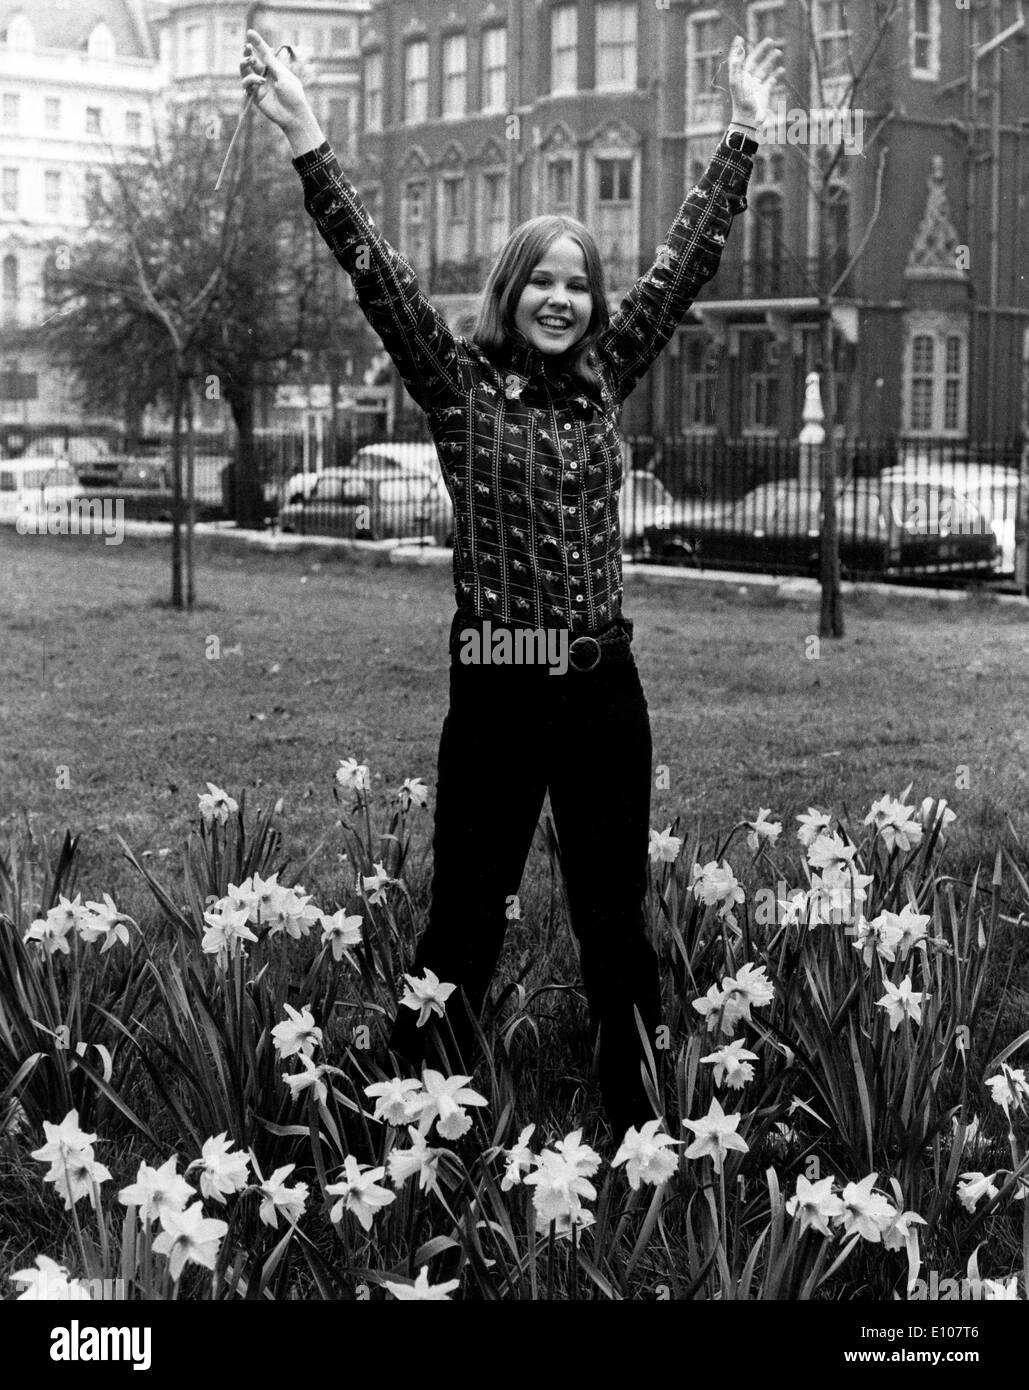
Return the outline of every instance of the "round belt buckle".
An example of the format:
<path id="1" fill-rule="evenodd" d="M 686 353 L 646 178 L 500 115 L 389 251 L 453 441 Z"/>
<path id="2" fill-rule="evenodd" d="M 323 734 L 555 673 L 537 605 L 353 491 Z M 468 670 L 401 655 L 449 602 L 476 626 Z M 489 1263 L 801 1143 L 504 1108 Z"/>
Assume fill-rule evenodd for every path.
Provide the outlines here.
<path id="1" fill-rule="evenodd" d="M 573 640 L 569 649 L 569 659 L 574 669 L 581 671 L 588 671 L 593 669 L 599 664 L 602 654 L 600 643 L 596 638 L 590 636 L 582 635 Z M 576 657 L 576 649 L 580 644 L 585 644 L 584 651 L 585 656 L 592 653 L 592 659 L 581 665 Z"/>

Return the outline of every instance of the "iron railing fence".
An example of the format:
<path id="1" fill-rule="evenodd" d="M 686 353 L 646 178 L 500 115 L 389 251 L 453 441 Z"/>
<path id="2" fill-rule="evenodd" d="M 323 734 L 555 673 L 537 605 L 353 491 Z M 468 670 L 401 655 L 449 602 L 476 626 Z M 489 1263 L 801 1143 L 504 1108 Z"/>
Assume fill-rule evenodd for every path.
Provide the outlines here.
<path id="1" fill-rule="evenodd" d="M 1027 469 L 1022 440 L 974 441 L 934 438 L 895 437 L 879 440 L 842 438 L 837 441 L 837 512 L 842 572 L 846 577 L 920 579 L 949 584 L 1009 579 L 1017 574 L 1019 545 L 1024 545 Z M 795 440 L 762 437 L 738 439 L 707 437 L 670 439 L 639 436 L 627 438 L 627 461 L 622 500 L 622 531 L 627 555 L 635 559 L 694 566 L 784 574 L 817 574 L 820 566 L 822 518 L 821 491 L 822 446 L 808 451 Z"/>
<path id="2" fill-rule="evenodd" d="M 1029 498 L 1029 453 L 1022 438 L 982 441 L 899 436 L 882 439 L 841 438 L 837 442 L 837 508 L 842 570 L 846 577 L 895 579 L 961 585 L 984 580 L 1025 588 Z M 626 439 L 619 519 L 627 559 L 668 564 L 780 574 L 818 574 L 821 545 L 821 449 L 805 450 L 794 438 L 630 435 Z M 411 413 L 386 434 L 379 428 L 359 436 L 290 429 L 258 430 L 253 443 L 269 524 L 299 533 L 451 544 L 454 513 L 423 417 Z M 130 454 L 113 431 L 2 426 L 0 430 L 0 463 L 14 457 L 68 460 L 88 490 L 125 492 L 128 516 L 133 496 L 141 499 L 140 515 L 168 516 L 171 490 L 170 437 L 151 438 Z M 230 435 L 197 433 L 195 440 L 196 497 L 200 516 L 231 516 L 235 444 Z"/>

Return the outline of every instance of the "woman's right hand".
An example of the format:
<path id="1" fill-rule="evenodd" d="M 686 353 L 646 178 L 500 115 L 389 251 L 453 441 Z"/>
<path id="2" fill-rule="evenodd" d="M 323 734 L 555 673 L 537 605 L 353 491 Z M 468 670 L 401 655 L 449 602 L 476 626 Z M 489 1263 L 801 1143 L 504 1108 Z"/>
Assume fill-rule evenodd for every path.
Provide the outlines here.
<path id="1" fill-rule="evenodd" d="M 269 46 L 256 30 L 247 30 L 247 43 L 244 49 L 244 60 L 239 66 L 243 80 L 242 84 L 248 94 L 254 92 L 254 103 L 270 121 L 288 133 L 302 127 L 311 116 L 311 109 L 299 79 L 280 58 L 276 57 Z"/>

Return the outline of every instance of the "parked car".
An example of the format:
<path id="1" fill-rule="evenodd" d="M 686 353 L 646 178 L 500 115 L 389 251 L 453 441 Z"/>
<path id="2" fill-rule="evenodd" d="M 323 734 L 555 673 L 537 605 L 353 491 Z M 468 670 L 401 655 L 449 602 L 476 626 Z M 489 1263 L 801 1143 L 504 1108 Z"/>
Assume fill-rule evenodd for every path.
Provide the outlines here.
<path id="1" fill-rule="evenodd" d="M 932 460 L 911 452 L 904 463 L 883 470 L 876 481 L 894 512 L 917 523 L 920 503 L 929 517 L 947 518 L 949 512 L 959 526 L 988 528 L 996 538 L 998 549 L 997 568 L 1005 572 L 1014 570 L 1016 521 L 1019 501 L 1019 471 L 1015 468 L 974 462 Z M 944 497 L 956 498 L 957 511 L 943 505 Z"/>
<path id="2" fill-rule="evenodd" d="M 648 526 L 643 533 L 646 551 L 655 557 L 684 559 L 699 564 L 787 567 L 816 575 L 821 553 L 821 491 L 793 481 L 762 484 L 719 515 L 716 511 L 697 521 Z M 998 543 L 992 531 L 939 533 L 904 525 L 904 515 L 896 512 L 893 493 L 879 488 L 876 479 L 858 478 L 839 488 L 837 509 L 841 566 L 843 573 L 919 571 L 990 575 L 997 569 Z M 963 504 L 956 494 L 943 492 L 955 513 Z"/>
<path id="3" fill-rule="evenodd" d="M 704 524 L 723 515 L 727 505 L 700 498 L 675 499 L 666 486 L 650 470 L 632 469 L 625 474 L 619 500 L 620 530 L 623 544 L 633 544 L 643 539 L 647 529 L 651 527 L 672 527 Z"/>
<path id="4" fill-rule="evenodd" d="M 376 539 L 410 537 L 429 538 L 442 545 L 453 544 L 453 510 L 441 476 L 434 480 L 421 471 L 379 470 L 375 468 L 340 468 L 322 471 L 308 495 L 296 498 L 281 509 L 279 519 L 283 530 L 308 534 L 334 535 L 358 539 Z"/>
<path id="5" fill-rule="evenodd" d="M 73 470 L 63 460 L 39 456 L 0 461 L 0 520 L 17 522 L 22 517 L 46 518 L 56 503 L 66 503 L 85 494 Z"/>
<path id="6" fill-rule="evenodd" d="M 107 459 L 111 453 L 108 441 L 103 436 L 83 436 L 57 431 L 37 436 L 32 445 L 35 456 L 54 458 L 62 458 L 75 464 L 85 464 Z"/>

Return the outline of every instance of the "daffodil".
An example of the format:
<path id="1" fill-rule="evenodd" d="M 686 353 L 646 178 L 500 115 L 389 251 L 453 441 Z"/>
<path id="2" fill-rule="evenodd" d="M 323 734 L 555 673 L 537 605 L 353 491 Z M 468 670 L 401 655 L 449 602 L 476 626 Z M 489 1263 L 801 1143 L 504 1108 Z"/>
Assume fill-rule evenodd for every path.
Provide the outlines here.
<path id="1" fill-rule="evenodd" d="M 364 1088 L 365 1095 L 376 1100 L 376 1104 L 373 1119 L 384 1120 L 389 1124 L 399 1126 L 407 1121 L 411 1114 L 411 1102 L 414 1096 L 422 1092 L 422 1084 L 418 1079 L 396 1077 L 386 1081 L 374 1083 Z"/>
<path id="2" fill-rule="evenodd" d="M 732 909 L 734 905 L 745 902 L 745 894 L 727 862 L 723 860 L 721 866 L 713 860 L 701 867 L 697 863 L 692 864 L 690 889 L 696 898 L 706 906 L 717 906 L 717 916 L 733 927 L 738 925 Z"/>
<path id="3" fill-rule="evenodd" d="M 823 871 L 830 868 L 848 868 L 856 852 L 856 846 L 846 843 L 838 834 L 822 832 L 808 845 L 807 856 L 810 867 Z"/>
<path id="4" fill-rule="evenodd" d="M 310 1058 L 303 1054 L 299 1054 L 298 1059 L 301 1065 L 302 1071 L 292 1074 L 283 1074 L 283 1078 L 295 1099 L 304 1090 L 313 1089 L 318 1102 L 323 1103 L 327 1100 L 328 1090 L 324 1078 L 327 1068 L 323 1065 L 315 1065 Z"/>
<path id="5" fill-rule="evenodd" d="M 704 996 L 692 1001 L 692 1007 L 706 1019 L 706 1031 L 713 1032 L 717 1029 L 727 1036 L 732 1035 L 744 1013 L 744 1003 L 741 996 L 725 991 L 717 985 L 712 984 Z"/>
<path id="6" fill-rule="evenodd" d="M 888 851 L 898 848 L 907 853 L 921 842 L 923 832 L 922 825 L 911 817 L 914 806 L 904 805 L 903 801 L 885 795 L 873 804 L 863 823 L 867 825 L 874 824 L 876 833 L 881 836 Z"/>
<path id="7" fill-rule="evenodd" d="M 659 832 L 651 828 L 649 834 L 649 847 L 648 851 L 651 862 L 674 862 L 681 848 L 683 842 L 681 837 L 677 837 L 671 834 L 671 823 L 663 831 Z"/>
<path id="8" fill-rule="evenodd" d="M 535 1124 L 531 1124 L 523 1128 L 514 1146 L 502 1151 L 506 1160 L 505 1173 L 501 1183 L 501 1190 L 506 1191 L 521 1181 L 522 1174 L 531 1171 L 537 1161 L 537 1157 L 528 1146 L 528 1142 L 535 1130 Z"/>
<path id="9" fill-rule="evenodd" d="M 782 823 L 769 821 L 770 808 L 760 808 L 756 820 L 746 824 L 751 828 L 746 838 L 749 848 L 756 853 L 762 839 L 767 839 L 770 844 L 774 845 L 782 831 Z"/>
<path id="10" fill-rule="evenodd" d="M 336 780 L 342 788 L 360 793 L 366 792 L 370 786 L 370 776 L 369 767 L 358 763 L 356 759 L 351 758 L 344 760 L 339 760 L 340 765 L 335 775 Z"/>
<path id="11" fill-rule="evenodd" d="M 58 1126 L 44 1121 L 44 1132 L 48 1142 L 30 1155 L 39 1162 L 49 1162 L 51 1166 L 43 1178 L 44 1182 L 52 1183 L 64 1202 L 65 1210 L 69 1210 L 86 1195 L 95 1203 L 95 1194 L 99 1184 L 112 1178 L 109 1170 L 95 1159 L 92 1143 L 97 1136 L 84 1134 L 79 1128 L 77 1110 L 71 1110 Z"/>
<path id="12" fill-rule="evenodd" d="M 409 810 L 412 805 L 423 807 L 428 803 L 428 787 L 421 778 L 406 778 L 398 790 L 397 794 L 401 809 L 405 811 Z"/>
<path id="13" fill-rule="evenodd" d="M 224 1221 L 204 1217 L 201 1203 L 197 1201 L 182 1211 L 165 1211 L 161 1217 L 162 1232 L 153 1240 L 153 1252 L 168 1256 L 171 1276 L 176 1281 L 180 1278 L 186 1263 L 193 1262 L 213 1271 L 215 1267 L 220 1241 L 228 1233 L 228 1224 Z"/>
<path id="14" fill-rule="evenodd" d="M 73 931 L 81 930 L 80 923 L 88 914 L 78 895 L 72 901 L 61 895 L 58 903 L 47 912 L 44 918 L 33 920 L 22 938 L 26 942 L 36 942 L 48 957 L 58 952 L 68 955 L 70 951 L 69 938 Z"/>
<path id="15" fill-rule="evenodd" d="M 820 811 L 813 807 L 809 807 L 807 813 L 797 815 L 796 819 L 802 823 L 797 832 L 797 838 L 803 846 L 808 847 L 822 834 L 827 831 L 831 821 L 831 814 Z"/>
<path id="16" fill-rule="evenodd" d="M 1029 1098 L 1029 1083 L 1027 1083 L 1024 1069 L 1015 1069 L 1002 1062 L 1000 1072 L 985 1081 L 990 1090 L 992 1100 L 1009 1116 L 1011 1107 L 1022 1110 L 1025 1098 Z"/>
<path id="17" fill-rule="evenodd" d="M 422 1266 L 414 1283 L 400 1283 L 395 1281 L 383 1280 L 384 1287 L 396 1298 L 401 1301 L 449 1301 L 450 1292 L 459 1287 L 460 1281 L 455 1279 L 435 1285 L 429 1285 L 427 1266 Z"/>
<path id="18" fill-rule="evenodd" d="M 305 1005 L 299 1012 L 288 1004 L 284 1004 L 284 1008 L 289 1018 L 272 1028 L 271 1033 L 277 1055 L 282 1058 L 300 1054 L 310 1057 L 322 1043 L 322 1029 L 316 1026 L 313 1016 Z"/>
<path id="19" fill-rule="evenodd" d="M 487 1099 L 465 1085 L 471 1078 L 467 1076 L 444 1077 L 438 1070 L 426 1069 L 423 1078 L 423 1091 L 410 1100 L 409 1117 L 418 1119 L 418 1127 L 423 1134 L 427 1133 L 435 1120 L 437 1131 L 441 1137 L 454 1140 L 469 1130 L 472 1122 L 463 1107 L 487 1105 Z"/>
<path id="20" fill-rule="evenodd" d="M 553 1149 L 546 1149 L 538 1156 L 536 1169 L 523 1179 L 524 1184 L 534 1188 L 533 1199 L 537 1229 L 546 1230 L 552 1222 L 560 1222 L 578 1215 L 583 1200 L 596 1198 L 596 1189 L 568 1158 Z"/>
<path id="21" fill-rule="evenodd" d="M 809 1181 L 804 1175 L 798 1175 L 794 1196 L 785 1203 L 786 1212 L 792 1217 L 799 1217 L 801 1234 L 810 1229 L 814 1230 L 825 1236 L 832 1234 L 829 1222 L 842 1214 L 843 1204 L 839 1196 L 833 1193 L 834 1177 L 830 1176 L 814 1182 Z"/>
<path id="22" fill-rule="evenodd" d="M 177 1174 L 177 1156 L 173 1155 L 157 1169 L 143 1162 L 139 1165 L 136 1182 L 121 1189 L 118 1194 L 119 1202 L 137 1207 L 140 1220 L 148 1224 L 157 1220 L 165 1210 L 180 1211 L 194 1198 L 194 1191 L 182 1176 Z"/>
<path id="23" fill-rule="evenodd" d="M 201 1192 L 205 1198 L 224 1204 L 225 1196 L 239 1191 L 247 1185 L 249 1162 L 247 1155 L 239 1152 L 232 1152 L 233 1141 L 228 1139 L 225 1131 L 216 1136 L 208 1138 L 201 1148 L 201 1158 L 192 1162 L 186 1171 L 199 1167 Z"/>
<path id="24" fill-rule="evenodd" d="M 86 902 L 87 915 L 80 919 L 79 926 L 80 935 L 83 940 L 90 943 L 102 938 L 104 942 L 100 953 L 108 951 L 119 941 L 128 947 L 129 943 L 128 926 L 137 926 L 133 919 L 119 912 L 110 896 L 104 892 L 102 902 Z"/>
<path id="25" fill-rule="evenodd" d="M 347 1155 L 342 1170 L 344 1175 L 341 1180 L 326 1187 L 326 1193 L 339 1198 L 330 1211 L 330 1219 L 337 1223 L 345 1210 L 352 1212 L 364 1230 L 369 1232 L 375 1215 L 380 1209 L 396 1200 L 396 1194 L 378 1185 L 378 1180 L 385 1175 L 385 1168 L 362 1164 L 352 1155 Z"/>
<path id="26" fill-rule="evenodd" d="M 219 955 L 222 959 L 234 955 L 238 951 L 245 954 L 244 942 L 256 942 L 258 938 L 249 928 L 247 909 L 241 908 L 237 910 L 227 909 L 221 911 L 213 910 L 204 912 L 205 930 L 201 945 L 203 953 Z"/>
<path id="27" fill-rule="evenodd" d="M 948 806 L 946 800 L 940 799 L 938 804 L 935 816 L 933 820 L 933 826 L 940 825 L 941 832 L 950 823 L 956 819 L 956 815 Z M 936 799 L 930 796 L 923 799 L 920 809 L 920 814 L 924 827 L 929 828 L 928 823 L 932 813 L 932 809 Z"/>
<path id="28" fill-rule="evenodd" d="M 723 978 L 721 985 L 723 992 L 734 1001 L 740 1012 L 741 1017 L 752 1023 L 750 1007 L 764 1007 L 771 1003 L 774 997 L 774 987 L 767 977 L 764 966 L 756 966 L 748 962 L 738 969 L 734 978 L 730 977 Z"/>
<path id="29" fill-rule="evenodd" d="M 36 1268 L 28 1268 L 17 1271 L 9 1276 L 11 1281 L 24 1286 L 24 1291 L 19 1294 L 15 1301 L 91 1301 L 91 1292 L 76 1279 L 71 1278 L 67 1269 L 45 1255 L 37 1255 L 35 1262 Z"/>
<path id="30" fill-rule="evenodd" d="M 960 1203 L 969 1213 L 974 1212 L 979 1202 L 984 1199 L 991 1200 L 996 1197 L 999 1190 L 994 1181 L 998 1173 L 985 1175 L 980 1171 L 962 1173 L 956 1191 Z"/>
<path id="31" fill-rule="evenodd" d="M 446 1002 L 457 987 L 454 983 L 442 983 L 434 972 L 426 968 L 421 979 L 405 973 L 404 978 L 409 986 L 400 1000 L 400 1005 L 421 1011 L 415 1025 L 422 1028 L 432 1012 L 444 1018 Z"/>
<path id="32" fill-rule="evenodd" d="M 872 1191 L 878 1174 L 873 1172 L 857 1183 L 851 1182 L 845 1185 L 841 1194 L 842 1210 L 836 1219 L 847 1235 L 855 1231 L 871 1243 L 881 1243 L 883 1231 L 889 1229 L 896 1219 L 897 1212 L 884 1196 Z"/>
<path id="33" fill-rule="evenodd" d="M 726 1114 L 717 1099 L 712 1099 L 708 1114 L 697 1120 L 682 1120 L 683 1126 L 693 1131 L 695 1138 L 685 1151 L 687 1159 L 697 1159 L 706 1156 L 711 1158 L 716 1172 L 721 1172 L 723 1161 L 729 1150 L 748 1152 L 750 1147 L 736 1132 L 741 1116 L 737 1114 Z"/>
<path id="34" fill-rule="evenodd" d="M 727 1044 L 713 1053 L 700 1059 L 702 1063 L 712 1063 L 714 1067 L 714 1080 L 716 1085 L 725 1084 L 731 1088 L 739 1089 L 753 1078 L 754 1071 L 749 1061 L 757 1060 L 757 1054 L 747 1050 L 743 1039 L 739 1039 Z"/>
<path id="35" fill-rule="evenodd" d="M 884 1008 L 888 1013 L 891 1032 L 895 1031 L 904 1018 L 910 1017 L 914 1023 L 921 1024 L 921 1005 L 931 997 L 925 993 L 913 991 L 911 977 L 907 976 L 898 986 L 887 980 L 882 981 L 887 994 L 876 1001 L 877 1006 Z"/>
<path id="36" fill-rule="evenodd" d="M 359 915 L 347 915 L 345 910 L 341 909 L 331 915 L 320 913 L 320 923 L 322 931 L 322 947 L 331 944 L 333 957 L 337 962 L 342 959 L 345 948 L 360 945 L 362 938 L 361 928 L 364 918 Z"/>
<path id="37" fill-rule="evenodd" d="M 392 881 L 382 862 L 378 861 L 373 864 L 373 875 L 362 875 L 362 889 L 365 894 L 371 894 L 368 898 L 369 904 L 374 905 L 386 902 L 385 887 Z"/>
<path id="38" fill-rule="evenodd" d="M 619 1148 L 611 1162 L 613 1168 L 625 1162 L 628 1182 L 632 1190 L 638 1190 L 642 1181 L 659 1188 L 672 1177 L 677 1168 L 678 1158 L 671 1148 L 682 1143 L 666 1133 L 658 1133 L 661 1120 L 656 1118 L 646 1122 L 639 1128 L 632 1126 L 627 1130 Z"/>
<path id="39" fill-rule="evenodd" d="M 858 922 L 853 945 L 862 955 L 865 965 L 870 968 L 874 956 L 878 955 L 883 960 L 893 963 L 896 959 L 896 951 L 903 938 L 904 931 L 895 914 L 883 912 L 876 918 L 870 921 L 861 916 Z"/>
<path id="40" fill-rule="evenodd" d="M 291 1187 L 285 1186 L 285 1178 L 296 1168 L 293 1163 L 276 1169 L 269 1178 L 260 1185 L 261 1201 L 259 1211 L 259 1220 L 276 1230 L 278 1226 L 278 1212 L 282 1213 L 291 1225 L 295 1225 L 303 1213 L 308 1195 L 308 1185 L 302 1181 Z"/>
<path id="41" fill-rule="evenodd" d="M 415 1126 L 407 1126 L 412 1147 L 405 1149 L 393 1149 L 387 1157 L 387 1166 L 390 1179 L 398 1189 L 412 1176 L 418 1175 L 420 1191 L 438 1191 L 438 1168 L 442 1150 L 428 1146 L 424 1136 Z"/>
<path id="42" fill-rule="evenodd" d="M 230 814 L 238 812 L 238 803 L 222 789 L 210 782 L 206 782 L 208 793 L 198 794 L 199 812 L 205 823 L 209 825 L 215 820 L 225 825 Z"/>

